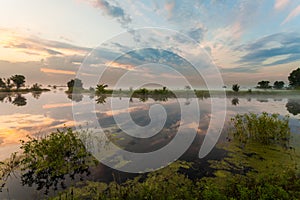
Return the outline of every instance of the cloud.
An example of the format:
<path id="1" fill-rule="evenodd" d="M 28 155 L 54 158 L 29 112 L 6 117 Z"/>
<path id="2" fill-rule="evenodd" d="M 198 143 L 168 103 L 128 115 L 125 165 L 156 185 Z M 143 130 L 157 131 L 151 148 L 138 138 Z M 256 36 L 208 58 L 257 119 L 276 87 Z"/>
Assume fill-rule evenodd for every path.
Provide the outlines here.
<path id="1" fill-rule="evenodd" d="M 76 73 L 74 71 L 60 70 L 53 69 L 47 68 L 41 68 L 40 71 L 46 73 L 62 74 L 71 75 L 75 75 Z"/>
<path id="2" fill-rule="evenodd" d="M 114 62 L 107 62 L 105 65 L 112 68 L 122 69 L 130 71 L 135 70 L 135 66 L 128 64 L 124 64 L 116 62 L 112 61 Z"/>
<path id="3" fill-rule="evenodd" d="M 131 19 L 129 15 L 127 15 L 123 9 L 123 8 L 113 5 L 111 5 L 108 1 L 104 0 L 96 0 L 94 3 L 94 7 L 98 8 L 104 11 L 104 13 L 114 18 L 118 18 L 116 19 L 122 24 L 120 25 L 127 26 L 131 21 Z"/>
<path id="4" fill-rule="evenodd" d="M 171 18 L 173 15 L 173 11 L 175 7 L 175 1 L 168 1 L 170 2 L 166 2 L 164 7 L 165 9 L 168 13 L 168 18 Z"/>
<path id="5" fill-rule="evenodd" d="M 26 54 L 31 55 L 41 55 L 42 57 L 47 56 L 65 55 L 80 54 L 85 54 L 93 49 L 58 41 L 44 39 L 36 36 L 21 34 L 23 33 L 17 33 L 12 30 L 8 29 L 1 29 L 1 41 L 0 46 L 7 49 L 14 49 L 20 52 L 20 51 Z"/>
<path id="6" fill-rule="evenodd" d="M 201 27 L 195 28 L 193 28 L 187 32 L 188 36 L 189 36 L 193 39 L 198 42 L 201 42 L 203 40 L 204 36 L 204 34 L 206 30 L 202 25 Z"/>
<path id="7" fill-rule="evenodd" d="M 300 13 L 300 5 L 298 5 L 295 9 L 294 8 L 282 23 L 282 25 L 288 22 L 299 15 Z"/>
<path id="8" fill-rule="evenodd" d="M 277 10 L 281 10 L 287 6 L 288 3 L 289 5 L 290 0 L 275 0 L 274 9 Z"/>
<path id="9" fill-rule="evenodd" d="M 245 52 L 245 54 L 240 58 L 239 63 L 259 64 L 260 65 L 268 66 L 287 63 L 298 60 L 300 60 L 300 38 L 299 33 L 295 32 L 284 32 L 270 35 L 262 38 L 252 43 L 245 45 L 241 45 L 234 50 Z"/>

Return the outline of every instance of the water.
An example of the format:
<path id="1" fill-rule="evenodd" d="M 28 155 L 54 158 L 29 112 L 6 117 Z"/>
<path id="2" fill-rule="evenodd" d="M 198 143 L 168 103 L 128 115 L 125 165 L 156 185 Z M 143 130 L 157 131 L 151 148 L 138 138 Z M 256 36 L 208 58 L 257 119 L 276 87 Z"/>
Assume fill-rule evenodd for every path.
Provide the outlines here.
<path id="1" fill-rule="evenodd" d="M 115 133 L 120 140 L 116 140 L 116 144 L 129 151 L 138 152 L 147 152 L 159 149 L 169 143 L 176 135 L 181 118 L 179 104 L 189 107 L 194 106 L 197 102 L 200 106 L 200 121 L 195 140 L 191 146 L 180 159 L 189 161 L 200 162 L 205 168 L 205 159 L 216 158 L 225 154 L 217 149 L 214 149 L 207 158 L 200 160 L 198 157 L 198 152 L 208 127 L 211 116 L 210 109 L 211 98 L 197 99 L 190 98 L 168 99 L 143 99 L 123 97 L 106 97 L 95 98 L 94 96 L 82 95 L 73 96 L 73 99 L 62 91 L 58 90 L 39 94 L 0 94 L 0 160 L 7 159 L 12 152 L 19 151 L 20 140 L 26 140 L 26 136 L 42 136 L 52 131 L 65 127 L 74 127 L 74 122 L 72 110 L 72 101 L 75 103 L 80 101 L 87 102 L 92 99 L 97 101 L 96 112 L 98 118 L 101 126 L 111 133 Z M 291 131 L 296 134 L 300 134 L 300 97 L 278 98 L 262 97 L 261 96 L 252 98 L 246 97 L 231 97 L 226 99 L 227 105 L 226 123 L 233 116 L 238 113 L 246 113 L 250 112 L 257 113 L 265 112 L 272 113 L 278 113 L 283 116 L 289 114 Z M 118 128 L 112 115 L 114 114 L 121 116 L 125 114 L 129 111 L 132 118 L 137 125 L 141 126 L 145 126 L 150 123 L 149 110 L 151 106 L 158 103 L 165 107 L 167 116 L 167 120 L 162 130 L 156 135 L 147 139 L 133 138 L 127 135 Z M 18 179 L 12 178 L 8 184 L 10 198 L 21 199 L 31 199 L 38 196 L 38 192 L 31 188 L 20 186 Z M 101 165 L 92 172 L 91 179 L 99 181 L 111 181 L 113 178 L 112 173 L 115 171 L 103 165 Z M 130 108 L 116 110 L 112 114 L 111 107 L 111 101 L 121 105 L 129 102 Z M 118 173 L 120 181 L 133 176 L 125 173 Z M 0 199 L 8 198 L 8 192 L 3 191 L 0 195 Z M 224 132 L 219 141 L 222 142 L 226 136 L 227 125 L 225 126 Z M 81 115 L 87 114 L 83 106 Z M 132 127 L 125 127 L 129 130 Z"/>

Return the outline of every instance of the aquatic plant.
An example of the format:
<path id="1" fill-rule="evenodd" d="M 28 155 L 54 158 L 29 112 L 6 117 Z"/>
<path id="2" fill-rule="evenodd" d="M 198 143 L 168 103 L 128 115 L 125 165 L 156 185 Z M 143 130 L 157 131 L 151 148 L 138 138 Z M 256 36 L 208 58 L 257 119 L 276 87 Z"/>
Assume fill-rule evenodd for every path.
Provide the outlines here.
<path id="1" fill-rule="evenodd" d="M 269 114 L 264 112 L 261 114 L 248 113 L 244 114 L 237 114 L 235 117 L 231 118 L 231 123 L 233 126 L 232 131 L 233 137 L 237 139 L 241 142 L 245 144 L 250 141 L 254 141 L 263 144 L 267 145 L 272 144 L 280 144 L 287 147 L 290 137 L 289 116 L 285 116 L 280 119 L 279 114 Z"/>
<path id="2" fill-rule="evenodd" d="M 15 174 L 15 170 L 19 167 L 20 163 L 21 157 L 16 154 L 18 153 L 12 153 L 10 157 L 4 161 L 0 162 L 0 192 L 2 192 L 2 190 L 5 186 L 6 183 L 9 177 L 12 175 L 16 176 Z"/>
<path id="3" fill-rule="evenodd" d="M 79 138 L 78 133 L 73 131 L 70 129 L 64 129 L 64 130 L 51 133 L 45 137 L 40 139 L 28 137 L 28 141 L 21 141 L 23 153 L 22 154 L 21 164 L 22 176 L 21 175 L 22 184 L 31 186 L 36 183 L 38 190 L 45 188 L 47 193 L 50 187 L 54 187 L 55 190 L 59 185 L 64 187 L 64 181 L 66 176 L 74 179 L 77 174 L 81 175 L 90 173 L 89 170 L 90 166 L 95 163 L 90 153 L 86 151 L 85 147 Z"/>

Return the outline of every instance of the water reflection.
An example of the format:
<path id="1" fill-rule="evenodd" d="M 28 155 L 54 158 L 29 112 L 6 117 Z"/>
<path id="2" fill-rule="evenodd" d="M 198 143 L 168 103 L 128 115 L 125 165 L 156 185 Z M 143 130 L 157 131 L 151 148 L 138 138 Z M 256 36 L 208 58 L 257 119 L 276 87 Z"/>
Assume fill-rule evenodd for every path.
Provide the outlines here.
<path id="1" fill-rule="evenodd" d="M 266 103 L 269 102 L 268 99 L 262 98 L 258 98 L 257 101 L 262 103 Z"/>
<path id="2" fill-rule="evenodd" d="M 34 91 L 36 92 L 32 92 L 32 96 L 36 99 L 39 99 L 42 93 L 42 91 Z"/>
<path id="3" fill-rule="evenodd" d="M 287 111 L 292 114 L 295 115 L 296 115 L 300 114 L 300 104 L 299 100 L 289 99 L 287 104 L 286 105 Z"/>
<path id="4" fill-rule="evenodd" d="M 17 94 L 17 95 L 12 102 L 13 105 L 20 106 L 25 106 L 27 103 L 27 99 L 20 94 Z"/>
<path id="5" fill-rule="evenodd" d="M 153 96 L 125 97 L 124 95 L 116 97 L 117 98 L 104 95 L 94 96 L 89 94 L 83 95 L 66 95 L 62 90 L 55 93 L 46 93 L 41 96 L 38 94 L 0 94 L 0 160 L 4 158 L 4 154 L 8 156 L 7 152 L 14 152 L 18 148 L 19 140 L 25 138 L 26 135 L 33 135 L 38 132 L 47 133 L 61 127 L 65 124 L 71 127 L 73 126 L 72 101 L 83 101 L 92 99 L 96 102 L 97 116 L 101 126 L 105 128 L 107 136 L 111 136 L 110 141 L 128 151 L 137 152 L 147 152 L 159 149 L 169 143 L 174 137 L 180 124 L 180 112 L 177 101 L 181 101 L 184 105 L 191 106 L 194 101 L 198 101 L 201 108 L 201 116 L 196 138 L 190 149 L 188 149 L 181 159 L 189 161 L 195 161 L 198 157 L 198 153 L 210 121 L 210 110 L 211 98 L 203 99 L 187 98 L 183 97 L 178 99 L 172 97 L 160 96 Z M 269 99 L 261 97 L 257 98 L 243 97 L 238 98 L 228 98 L 227 104 L 232 106 L 228 106 L 227 114 L 229 118 L 238 113 L 245 113 L 249 112 L 258 113 L 265 111 L 269 113 L 278 113 L 285 116 L 288 112 L 292 114 L 291 119 L 291 125 L 295 134 L 300 132 L 299 120 L 300 118 L 300 98 L 291 99 L 283 98 Z M 120 129 L 115 122 L 112 114 L 121 115 L 128 112 L 137 125 L 144 126 L 148 124 L 150 120 L 149 115 L 149 108 L 158 102 L 160 100 L 166 109 L 168 117 L 164 128 L 156 135 L 148 139 L 143 139 L 135 137 L 131 137 Z M 93 171 L 91 177 L 101 180 L 106 181 L 112 180 L 112 169 L 102 166 Z M 117 110 L 112 113 L 110 106 L 112 99 L 118 103 L 126 103 L 130 102 L 130 107 L 126 110 Z M 84 106 L 81 114 L 85 114 L 86 110 Z M 222 155 L 218 152 L 209 156 Z M 123 178 L 129 176 L 126 173 Z M 0 192 L 0 200 L 3 197 Z M 268 103 L 261 103 L 266 101 L 267 99 Z M 106 158 L 111 158 L 109 154 Z M 218 151 L 215 148 L 213 152 Z"/>
<path id="6" fill-rule="evenodd" d="M 0 95 L 0 102 L 9 103 L 10 103 L 16 106 L 25 106 L 27 104 L 27 100 L 23 95 L 19 93 L 16 94 L 2 93 Z"/>
<path id="7" fill-rule="evenodd" d="M 98 104 L 102 104 L 106 103 L 106 100 L 107 96 L 105 95 L 100 95 L 96 97 L 96 103 Z"/>
<path id="8" fill-rule="evenodd" d="M 67 97 L 73 101 L 77 102 L 81 102 L 83 99 L 83 95 L 81 94 L 68 94 Z"/>
<path id="9" fill-rule="evenodd" d="M 232 105 L 237 106 L 239 103 L 239 98 L 233 98 L 231 102 Z"/>

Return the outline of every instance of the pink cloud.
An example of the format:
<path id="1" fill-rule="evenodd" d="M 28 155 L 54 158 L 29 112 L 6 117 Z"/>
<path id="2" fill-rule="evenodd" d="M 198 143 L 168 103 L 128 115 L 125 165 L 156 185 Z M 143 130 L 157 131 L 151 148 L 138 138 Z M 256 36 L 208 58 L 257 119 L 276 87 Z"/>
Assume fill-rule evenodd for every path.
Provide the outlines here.
<path id="1" fill-rule="evenodd" d="M 287 23 L 288 22 L 292 19 L 296 17 L 300 14 L 300 5 L 298 5 L 295 9 L 290 12 L 290 13 L 282 23 L 283 24 Z"/>
<path id="2" fill-rule="evenodd" d="M 291 1 L 289 0 L 275 0 L 274 9 L 277 10 L 282 10 L 285 6 L 286 8 L 286 5 Z"/>

